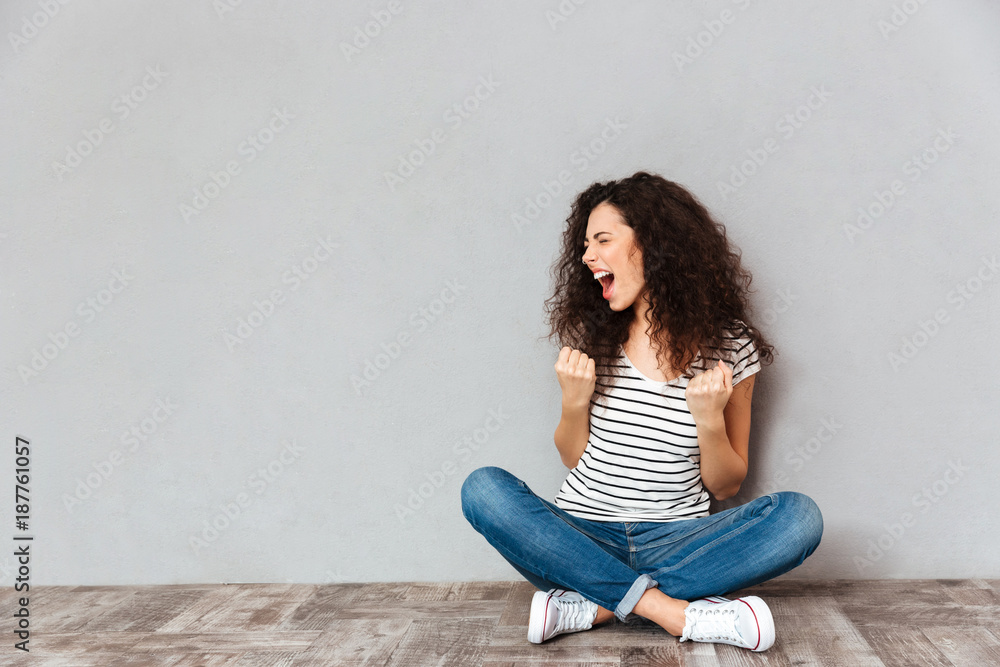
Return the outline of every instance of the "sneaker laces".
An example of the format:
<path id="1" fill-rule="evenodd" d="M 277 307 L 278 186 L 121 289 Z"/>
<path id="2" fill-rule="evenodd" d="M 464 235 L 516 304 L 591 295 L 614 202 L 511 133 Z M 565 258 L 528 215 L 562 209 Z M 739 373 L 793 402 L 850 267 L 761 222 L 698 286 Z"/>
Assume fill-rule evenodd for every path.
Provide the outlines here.
<path id="1" fill-rule="evenodd" d="M 687 621 L 680 641 L 685 641 L 690 639 L 705 640 L 726 640 L 740 642 L 746 642 L 739 632 L 736 624 L 737 610 L 733 605 L 727 605 L 723 607 L 711 608 L 699 608 L 687 610 L 686 617 Z"/>
<path id="2" fill-rule="evenodd" d="M 554 598 L 560 611 L 558 620 L 553 632 L 560 632 L 568 630 L 582 630 L 589 629 L 592 625 L 595 615 L 594 603 L 585 599 L 575 600 L 560 598 Z"/>

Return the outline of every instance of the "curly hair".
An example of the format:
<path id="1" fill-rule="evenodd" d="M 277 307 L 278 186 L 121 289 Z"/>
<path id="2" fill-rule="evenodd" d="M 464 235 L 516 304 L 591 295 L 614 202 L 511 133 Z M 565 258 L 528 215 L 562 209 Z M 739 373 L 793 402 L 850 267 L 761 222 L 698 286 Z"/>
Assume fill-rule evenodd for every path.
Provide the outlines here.
<path id="1" fill-rule="evenodd" d="M 683 370 L 684 377 L 693 378 L 696 353 L 706 360 L 713 359 L 713 348 L 721 348 L 726 333 L 749 337 L 756 347 L 762 366 L 773 362 L 772 346 L 752 324 L 748 315 L 751 274 L 741 266 L 741 255 L 732 248 L 723 225 L 715 220 L 694 196 L 678 184 L 642 170 L 627 178 L 591 185 L 574 200 L 563 236 L 561 255 L 549 273 L 555 281 L 554 296 L 544 301 L 551 333 L 546 338 L 558 337 L 559 345 L 580 350 L 616 378 L 620 346 L 627 341 L 636 316 L 634 306 L 615 312 L 596 287 L 591 270 L 582 261 L 589 214 L 602 202 L 612 205 L 634 233 L 635 246 L 640 250 L 649 303 L 647 318 L 659 365 Z"/>

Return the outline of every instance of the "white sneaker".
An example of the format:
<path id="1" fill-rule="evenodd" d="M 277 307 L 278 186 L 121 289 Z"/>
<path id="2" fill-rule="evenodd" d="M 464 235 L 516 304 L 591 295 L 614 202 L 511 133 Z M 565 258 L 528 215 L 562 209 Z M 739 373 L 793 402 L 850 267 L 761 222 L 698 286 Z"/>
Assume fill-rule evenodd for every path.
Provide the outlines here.
<path id="1" fill-rule="evenodd" d="M 562 589 L 553 589 L 547 592 L 537 591 L 533 596 L 529 619 L 528 640 L 533 643 L 540 643 L 560 634 L 589 630 L 597 616 L 598 605 L 575 592 Z"/>
<path id="2" fill-rule="evenodd" d="M 749 596 L 732 600 L 715 596 L 692 601 L 685 609 L 685 624 L 680 641 L 690 641 L 724 643 L 748 649 L 757 652 L 765 651 L 773 645 L 775 637 L 775 628 L 771 612 L 765 602 L 757 596 Z"/>

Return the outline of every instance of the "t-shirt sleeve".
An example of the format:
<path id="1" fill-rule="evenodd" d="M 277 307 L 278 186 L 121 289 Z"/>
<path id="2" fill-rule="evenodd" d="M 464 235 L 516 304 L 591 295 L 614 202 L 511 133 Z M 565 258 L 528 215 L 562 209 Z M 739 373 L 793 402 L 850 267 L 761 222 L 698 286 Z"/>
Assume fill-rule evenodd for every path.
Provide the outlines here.
<path id="1" fill-rule="evenodd" d="M 740 381 L 761 370 L 758 351 L 750 338 L 747 334 L 745 329 L 737 328 L 736 338 L 730 341 L 730 364 L 733 369 L 732 386 L 737 385 Z"/>

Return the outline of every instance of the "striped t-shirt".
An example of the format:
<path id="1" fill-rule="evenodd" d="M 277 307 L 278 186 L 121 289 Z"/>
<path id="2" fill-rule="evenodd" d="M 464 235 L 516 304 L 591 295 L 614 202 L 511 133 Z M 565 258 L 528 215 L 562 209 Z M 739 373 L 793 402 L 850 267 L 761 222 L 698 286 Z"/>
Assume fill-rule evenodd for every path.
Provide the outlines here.
<path id="1" fill-rule="evenodd" d="M 625 371 L 615 379 L 601 367 L 597 367 L 595 393 L 607 396 L 606 406 L 600 406 L 591 398 L 590 435 L 587 446 L 576 467 L 570 471 L 554 500 L 555 504 L 572 515 L 591 520 L 625 522 L 663 522 L 708 516 L 710 496 L 702 485 L 696 427 L 684 396 L 688 380 L 683 375 L 668 382 L 655 381 L 642 375 L 620 347 L 617 365 Z M 732 385 L 762 369 L 756 349 L 739 322 L 737 328 L 727 331 L 722 342 L 721 359 L 733 369 Z M 707 370 L 700 352 L 690 367 L 697 373 Z M 717 365 L 718 356 L 711 358 L 711 366 Z M 715 355 L 720 353 L 719 348 L 712 348 Z"/>

